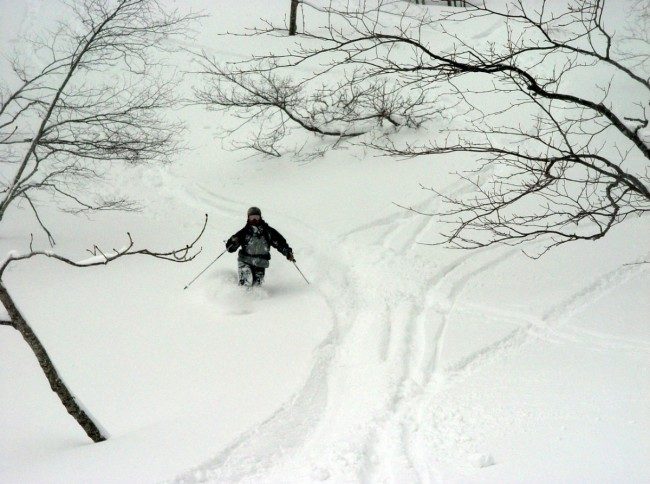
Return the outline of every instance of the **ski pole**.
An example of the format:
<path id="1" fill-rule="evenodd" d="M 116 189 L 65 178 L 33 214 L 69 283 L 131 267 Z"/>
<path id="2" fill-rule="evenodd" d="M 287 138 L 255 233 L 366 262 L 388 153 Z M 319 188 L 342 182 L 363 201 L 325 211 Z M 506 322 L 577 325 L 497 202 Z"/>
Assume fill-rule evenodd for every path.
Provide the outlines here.
<path id="1" fill-rule="evenodd" d="M 184 287 L 184 291 L 186 289 L 195 281 L 215 263 L 219 258 L 227 252 L 227 249 L 217 256 L 203 271 L 202 271 Z"/>
<path id="2" fill-rule="evenodd" d="M 292 261 L 294 265 L 299 272 L 303 278 L 307 283 L 307 284 L 311 284 L 310 283 L 304 275 L 300 269 L 295 261 Z"/>

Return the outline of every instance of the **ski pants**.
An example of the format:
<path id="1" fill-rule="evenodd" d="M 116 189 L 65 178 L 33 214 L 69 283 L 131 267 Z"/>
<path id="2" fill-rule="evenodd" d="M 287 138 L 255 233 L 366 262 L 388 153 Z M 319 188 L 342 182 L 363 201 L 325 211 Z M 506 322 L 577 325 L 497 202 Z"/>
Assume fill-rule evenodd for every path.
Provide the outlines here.
<path id="1" fill-rule="evenodd" d="M 265 268 L 259 267 L 254 266 L 238 260 L 238 265 L 239 285 L 246 286 L 257 286 L 261 285 L 264 279 L 265 272 Z"/>

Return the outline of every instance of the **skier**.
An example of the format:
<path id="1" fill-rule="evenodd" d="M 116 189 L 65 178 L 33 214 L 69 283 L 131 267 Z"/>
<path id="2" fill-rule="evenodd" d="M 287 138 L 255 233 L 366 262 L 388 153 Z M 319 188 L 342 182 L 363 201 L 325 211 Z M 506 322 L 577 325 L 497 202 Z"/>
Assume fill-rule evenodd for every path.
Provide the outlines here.
<path id="1" fill-rule="evenodd" d="M 267 224 L 262 218 L 260 209 L 256 207 L 250 207 L 247 213 L 247 223 L 243 228 L 226 241 L 226 249 L 232 253 L 241 247 L 238 254 L 238 266 L 239 284 L 248 286 L 261 285 L 264 279 L 265 269 L 269 267 L 270 255 L 270 246 L 274 247 L 290 261 L 295 262 L 292 250 L 282 235 L 276 230 Z"/>

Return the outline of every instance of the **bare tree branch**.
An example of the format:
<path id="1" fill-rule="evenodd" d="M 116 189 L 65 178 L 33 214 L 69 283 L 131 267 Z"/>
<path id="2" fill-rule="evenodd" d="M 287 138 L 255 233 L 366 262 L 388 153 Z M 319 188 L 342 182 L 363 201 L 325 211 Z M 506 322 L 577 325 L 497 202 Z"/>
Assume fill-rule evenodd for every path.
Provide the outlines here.
<path id="1" fill-rule="evenodd" d="M 65 2 L 74 16 L 45 37 L 33 36 L 25 47 L 30 55 L 16 54 L 10 63 L 13 78 L 0 87 L 0 160 L 3 176 L 0 180 L 0 224 L 11 206 L 21 199 L 26 199 L 52 248 L 54 244 L 53 234 L 40 216 L 39 203 L 46 198 L 36 196 L 46 192 L 59 209 L 75 213 L 102 210 L 135 210 L 137 205 L 124 197 L 103 195 L 99 187 L 111 165 L 120 162 L 134 165 L 152 162 L 165 163 L 171 161 L 180 147 L 178 137 L 183 128 L 178 122 L 165 120 L 160 111 L 176 104 L 175 72 L 166 65 L 161 54 L 173 49 L 167 40 L 172 36 L 185 36 L 189 22 L 199 16 L 165 11 L 158 0 L 80 0 Z M 107 264 L 128 256 L 142 255 L 175 262 L 192 261 L 201 250 L 197 245 L 207 225 L 207 216 L 195 240 L 181 248 L 156 251 L 137 247 L 128 232 L 126 247 L 108 252 L 94 245 L 91 259 L 76 260 L 51 250 L 37 250 L 31 234 L 28 250 L 10 252 L 0 264 L 0 299 L 11 320 L 0 323 L 13 326 L 23 337 L 35 355 L 51 387 L 66 409 L 94 442 L 104 441 L 108 435 L 84 409 L 66 385 L 43 345 L 15 303 L 2 278 L 7 268 L 15 262 L 40 257 L 52 258 L 68 265 L 82 268 Z"/>
<path id="2" fill-rule="evenodd" d="M 31 207 L 38 222 L 41 227 L 48 237 L 48 241 L 51 247 L 54 247 L 55 241 L 51 233 L 44 224 L 40 217 L 37 209 L 27 194 L 23 194 L 23 196 L 28 202 Z"/>
<path id="3" fill-rule="evenodd" d="M 32 236 L 28 251 L 21 254 L 11 252 L 0 266 L 0 300 L 11 318 L 10 322 L 2 321 L 0 324 L 10 325 L 19 331 L 34 353 L 52 389 L 57 395 L 66 409 L 75 419 L 91 439 L 95 442 L 105 441 L 108 436 L 98 423 L 94 421 L 80 405 L 61 377 L 42 343 L 18 308 L 2 280 L 5 271 L 13 262 L 39 257 L 45 257 L 52 258 L 71 266 L 82 268 L 108 264 L 124 257 L 135 255 L 143 255 L 174 262 L 187 262 L 193 260 L 202 250 L 195 247 L 206 229 L 208 218 L 206 213 L 203 225 L 196 238 L 182 248 L 164 251 L 152 251 L 148 249 L 134 249 L 134 242 L 131 235 L 127 233 L 128 241 L 127 246 L 111 253 L 102 251 L 95 246 L 95 256 L 90 259 L 76 261 L 51 251 L 34 250 Z"/>
<path id="4" fill-rule="evenodd" d="M 127 232 L 127 243 L 124 248 L 110 252 L 102 252 L 95 244 L 92 258 L 79 261 L 75 261 L 67 257 L 55 253 L 51 251 L 35 250 L 31 246 L 29 251 L 21 254 L 13 252 L 9 254 L 5 260 L 0 265 L 0 280 L 8 266 L 14 262 L 29 259 L 36 257 L 45 257 L 52 258 L 72 266 L 81 268 L 101 265 L 105 265 L 123 257 L 137 255 L 143 255 L 174 262 L 187 262 L 193 260 L 201 251 L 201 249 L 193 250 L 196 244 L 202 236 L 207 226 L 208 217 L 206 213 L 202 228 L 194 240 L 190 243 L 179 249 L 174 249 L 167 251 L 152 251 L 148 249 L 134 249 L 134 242 L 130 233 Z"/>
<path id="5" fill-rule="evenodd" d="M 199 16 L 165 11 L 158 0 L 120 0 L 111 6 L 103 0 L 82 0 L 68 5 L 76 16 L 75 20 L 62 25 L 48 39 L 32 38 L 29 45 L 31 58 L 40 59 L 43 64 L 24 66 L 17 56 L 11 64 L 17 87 L 11 92 L 8 87 L 0 89 L 0 163 L 11 166 L 7 180 L 0 182 L 0 222 L 9 206 L 28 190 L 32 192 L 70 185 L 79 177 L 99 178 L 99 173 L 118 161 L 134 164 L 153 162 L 169 162 L 181 147 L 178 140 L 183 128 L 178 122 L 164 119 L 160 110 L 175 105 L 177 97 L 174 92 L 175 73 L 166 66 L 160 52 L 172 49 L 166 39 L 172 36 L 185 35 L 188 23 Z M 106 204 L 80 203 L 82 211 L 128 206 L 123 200 L 105 200 Z M 66 206 L 84 198 L 65 190 L 59 190 Z"/>
<path id="6" fill-rule="evenodd" d="M 465 194 L 450 194 L 431 188 L 441 206 L 433 215 L 446 227 L 441 242 L 453 247 L 472 248 L 499 243 L 516 244 L 541 238 L 545 249 L 576 240 L 597 240 L 629 217 L 646 215 L 650 209 L 650 132 L 650 80 L 645 69 L 650 59 L 649 49 L 625 50 L 629 44 L 649 45 L 650 15 L 637 15 L 631 37 L 620 37 L 607 25 L 604 0 L 570 0 L 566 5 L 544 0 L 534 7 L 517 0 L 499 4 L 482 0 L 466 1 L 463 10 L 422 9 L 408 2 L 382 1 L 323 5 L 304 1 L 309 28 L 288 43 L 285 50 L 222 65 L 199 53 L 200 73 L 206 83 L 196 91 L 198 102 L 241 118 L 244 129 L 254 128 L 252 141 L 242 145 L 261 151 L 281 153 L 282 140 L 295 128 L 323 134 L 355 133 L 355 143 L 399 158 L 467 153 L 476 159 L 476 168 L 457 175 L 467 184 Z M 502 24 L 501 41 L 481 41 L 470 34 L 490 22 Z M 243 36 L 285 36 L 284 26 L 267 22 L 264 27 L 249 30 Z M 410 127 L 421 128 L 397 140 L 391 132 Z M 631 103 L 621 104 L 615 94 L 624 89 Z M 278 122 L 266 122 L 279 112 Z M 383 120 L 392 130 L 381 129 Z"/>

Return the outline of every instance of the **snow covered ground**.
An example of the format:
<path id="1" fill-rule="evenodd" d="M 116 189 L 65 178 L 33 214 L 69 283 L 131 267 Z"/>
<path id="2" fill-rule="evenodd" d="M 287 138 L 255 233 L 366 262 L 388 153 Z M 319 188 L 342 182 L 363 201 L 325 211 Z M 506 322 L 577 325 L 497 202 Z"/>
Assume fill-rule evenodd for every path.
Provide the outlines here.
<path id="1" fill-rule="evenodd" d="M 143 258 L 119 261 L 106 267 L 79 270 L 40 258 L 16 265 L 6 274 L 6 285 L 37 332 L 68 385 L 111 436 L 105 443 L 92 444 L 51 392 L 31 351 L 12 327 L 0 327 L 0 482 L 332 482 L 650 482 L 650 264 L 634 264 L 650 257 L 650 226 L 647 219 L 630 219 L 601 240 L 563 245 L 536 261 L 525 256 L 520 248 L 498 247 L 467 252 L 417 244 L 433 240 L 439 230 L 434 219 L 398 208 L 393 202 L 430 212 L 438 202 L 419 183 L 453 191 L 461 189 L 449 166 L 463 158 L 400 160 L 375 157 L 358 148 L 329 152 L 309 162 L 251 157 L 225 150 L 213 137 L 221 118 L 194 107 L 177 113 L 190 123 L 188 142 L 192 148 L 172 166 L 127 169 L 117 174 L 121 188 L 137 195 L 147 208 L 144 212 L 78 218 L 48 210 L 42 215 L 55 222 L 58 249 L 80 260 L 93 244 L 111 247 L 123 244 L 128 230 L 138 245 L 164 249 L 190 240 L 208 212 L 210 222 L 202 243 L 204 251 L 195 262 L 177 265 Z M 235 286 L 235 257 L 227 254 L 187 291 L 182 288 L 223 250 L 223 241 L 241 227 L 249 205 L 261 206 L 265 219 L 287 238 L 310 285 L 278 254 L 274 254 L 265 287 L 248 292 Z M 203 21 L 197 43 L 227 56 L 244 55 L 260 46 L 241 38 L 227 40 L 214 34 L 240 28 L 259 16 L 282 18 L 285 10 L 260 0 L 239 3 L 195 1 L 213 16 Z M 11 212 L 0 233 L 1 252 L 27 248 L 29 232 L 39 233 L 27 207 Z M 5 31 L 36 28 L 51 0 L 11 4 L 19 20 Z"/>

